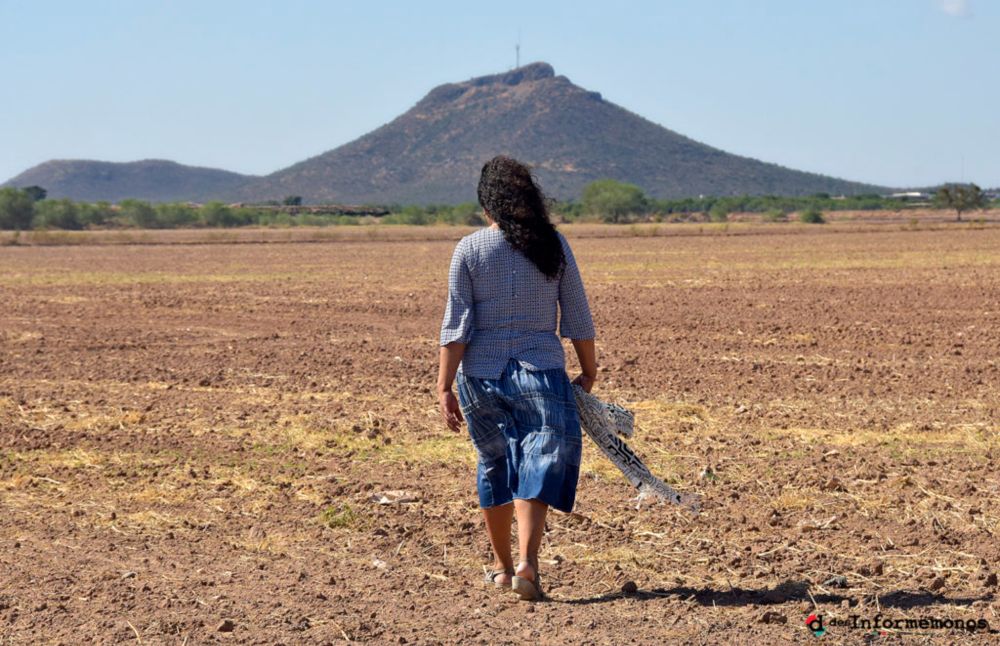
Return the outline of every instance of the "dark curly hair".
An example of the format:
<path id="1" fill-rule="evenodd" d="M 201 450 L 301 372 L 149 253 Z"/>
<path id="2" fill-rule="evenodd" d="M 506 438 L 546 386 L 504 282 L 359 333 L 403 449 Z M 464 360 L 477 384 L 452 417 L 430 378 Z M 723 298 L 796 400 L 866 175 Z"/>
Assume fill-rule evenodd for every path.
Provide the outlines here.
<path id="1" fill-rule="evenodd" d="M 559 237 L 549 218 L 547 200 L 527 166 L 509 157 L 500 155 L 493 158 L 483 166 L 478 187 L 478 201 L 503 232 L 505 239 L 516 249 L 520 251 L 549 279 L 557 278 L 565 265 L 565 254 Z"/>

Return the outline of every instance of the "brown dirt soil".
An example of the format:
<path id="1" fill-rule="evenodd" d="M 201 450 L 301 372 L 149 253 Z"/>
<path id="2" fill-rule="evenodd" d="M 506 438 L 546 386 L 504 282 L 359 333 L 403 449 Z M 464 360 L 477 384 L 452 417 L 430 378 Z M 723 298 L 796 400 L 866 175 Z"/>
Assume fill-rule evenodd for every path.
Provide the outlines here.
<path id="1" fill-rule="evenodd" d="M 997 635 L 912 628 L 878 636 L 834 623 L 849 618 L 980 620 L 1000 629 L 997 600 L 1000 432 L 1000 229 L 957 227 L 933 230 L 805 231 L 792 235 L 572 238 L 599 330 L 600 395 L 633 407 L 641 427 L 632 446 L 671 484 L 703 495 L 704 509 L 697 518 L 665 505 L 636 508 L 633 491 L 592 446 L 587 447 L 576 514 L 551 514 L 541 556 L 551 601 L 530 605 L 479 583 L 489 553 L 474 495 L 474 457 L 465 435 L 449 433 L 439 419 L 434 392 L 438 331 L 453 240 L 346 240 L 319 244 L 15 247 L 0 251 L 0 643 L 321 644 L 343 641 L 390 643 L 787 643 L 811 640 L 805 617 L 820 611 L 832 643 L 899 641 L 922 643 L 993 642 Z M 398 489 L 412 502 L 377 504 L 372 498 Z"/>

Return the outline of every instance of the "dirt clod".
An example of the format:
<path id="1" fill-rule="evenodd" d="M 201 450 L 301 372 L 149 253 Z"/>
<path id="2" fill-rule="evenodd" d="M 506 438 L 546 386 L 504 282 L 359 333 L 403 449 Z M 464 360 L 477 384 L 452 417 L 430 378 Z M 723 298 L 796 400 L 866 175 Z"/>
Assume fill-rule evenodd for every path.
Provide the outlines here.
<path id="1" fill-rule="evenodd" d="M 761 614 L 758 620 L 759 623 L 770 624 L 787 624 L 788 620 L 787 616 L 776 611 L 768 610 Z"/>
<path id="2" fill-rule="evenodd" d="M 842 588 L 848 588 L 848 580 L 846 576 L 840 575 L 836 575 L 823 582 L 823 585 L 827 587 Z"/>

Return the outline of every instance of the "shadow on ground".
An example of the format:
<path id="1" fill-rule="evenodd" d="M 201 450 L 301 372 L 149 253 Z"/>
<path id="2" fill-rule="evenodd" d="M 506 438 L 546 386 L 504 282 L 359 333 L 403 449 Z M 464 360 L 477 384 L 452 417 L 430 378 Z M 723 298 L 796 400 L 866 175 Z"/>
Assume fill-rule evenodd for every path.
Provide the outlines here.
<path id="1" fill-rule="evenodd" d="M 692 600 L 701 605 L 728 606 L 744 606 L 777 604 L 796 601 L 810 601 L 819 604 L 839 604 L 845 600 L 855 606 L 860 597 L 870 597 L 868 594 L 845 595 L 825 593 L 810 594 L 809 585 L 804 582 L 785 582 L 773 588 L 753 589 L 734 587 L 727 589 L 681 587 L 640 590 L 632 594 L 617 592 L 586 598 L 558 600 L 558 602 L 573 605 L 585 605 L 607 602 L 627 598 L 643 601 L 668 598 L 678 598 L 686 601 Z M 993 593 L 972 597 L 957 597 L 920 591 L 893 591 L 878 595 L 879 606 L 905 610 L 915 608 L 939 605 L 952 606 L 969 606 L 978 601 L 993 601 Z"/>

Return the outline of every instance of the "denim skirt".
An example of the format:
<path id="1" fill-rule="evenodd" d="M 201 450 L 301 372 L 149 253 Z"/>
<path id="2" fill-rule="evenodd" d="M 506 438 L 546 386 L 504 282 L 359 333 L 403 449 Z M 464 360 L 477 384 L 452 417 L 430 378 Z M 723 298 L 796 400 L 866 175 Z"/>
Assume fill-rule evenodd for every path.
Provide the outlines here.
<path id="1" fill-rule="evenodd" d="M 510 359 L 499 379 L 488 379 L 466 376 L 459 370 L 456 379 L 459 402 L 478 456 L 477 485 L 480 507 L 487 508 L 509 503 L 514 499 L 537 499 L 563 512 L 571 512 L 575 501 L 582 451 L 581 429 L 573 391 L 565 369 L 529 370 L 515 359 Z"/>

